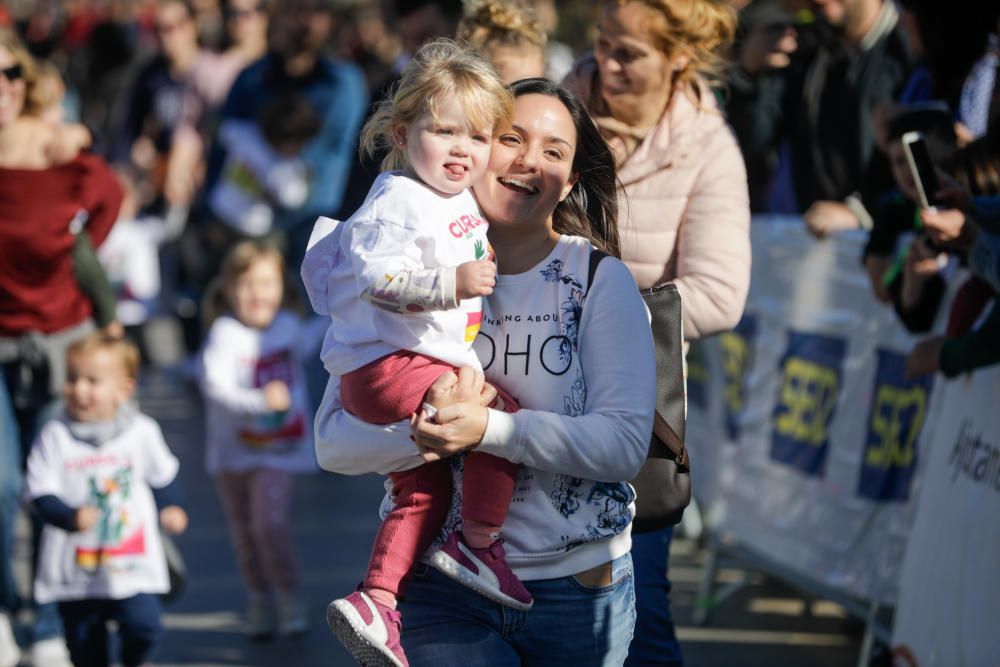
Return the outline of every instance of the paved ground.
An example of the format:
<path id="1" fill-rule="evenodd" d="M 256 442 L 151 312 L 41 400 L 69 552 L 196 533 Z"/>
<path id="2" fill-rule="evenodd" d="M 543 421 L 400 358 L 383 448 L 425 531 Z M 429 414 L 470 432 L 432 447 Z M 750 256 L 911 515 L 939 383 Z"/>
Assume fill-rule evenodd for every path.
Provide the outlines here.
<path id="1" fill-rule="evenodd" d="M 141 394 L 143 409 L 160 421 L 170 445 L 180 459 L 191 519 L 191 529 L 177 540 L 190 568 L 189 588 L 182 598 L 167 608 L 165 620 L 168 631 L 157 655 L 157 665 L 195 667 L 249 666 L 346 667 L 354 663 L 328 632 L 322 617 L 328 599 L 352 590 L 361 577 L 376 524 L 376 511 L 382 495 L 381 479 L 374 476 L 352 478 L 323 473 L 302 479 L 295 492 L 292 521 L 302 559 L 305 595 L 316 623 L 309 634 L 299 639 L 260 643 L 248 643 L 239 632 L 243 593 L 228 541 L 223 515 L 202 464 L 202 416 L 195 388 L 165 376 L 147 376 Z M 719 570 L 718 581 L 725 583 L 749 576 L 749 584 L 716 609 L 708 626 L 697 627 L 691 622 L 706 553 L 689 540 L 676 540 L 671 562 L 675 611 L 687 664 L 693 667 L 841 667 L 855 666 L 860 642 L 860 624 L 846 618 L 837 604 L 803 597 L 795 591 L 763 576 L 732 568 Z"/>

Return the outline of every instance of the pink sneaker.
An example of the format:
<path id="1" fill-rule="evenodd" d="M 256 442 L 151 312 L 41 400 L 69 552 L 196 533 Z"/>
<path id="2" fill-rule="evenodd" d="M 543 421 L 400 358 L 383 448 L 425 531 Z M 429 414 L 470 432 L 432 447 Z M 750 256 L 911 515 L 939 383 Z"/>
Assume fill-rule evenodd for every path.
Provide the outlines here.
<path id="1" fill-rule="evenodd" d="M 502 539 L 497 540 L 487 548 L 477 549 L 468 546 L 460 537 L 458 532 L 453 532 L 440 550 L 432 555 L 431 562 L 437 570 L 488 598 L 505 606 L 525 611 L 532 607 L 533 600 L 531 595 L 510 568 L 506 561 Z"/>
<path id="2" fill-rule="evenodd" d="M 401 613 L 375 601 L 363 592 L 359 591 L 344 598 L 335 600 L 327 606 L 327 622 L 334 635 L 363 667 L 410 667 L 400 643 L 401 625 Z"/>

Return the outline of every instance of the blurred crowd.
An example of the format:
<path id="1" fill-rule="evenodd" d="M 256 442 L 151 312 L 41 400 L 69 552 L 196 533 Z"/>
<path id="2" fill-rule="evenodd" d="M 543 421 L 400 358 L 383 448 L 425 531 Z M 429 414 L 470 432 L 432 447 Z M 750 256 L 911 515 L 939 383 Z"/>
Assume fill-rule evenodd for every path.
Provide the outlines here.
<path id="1" fill-rule="evenodd" d="M 1000 4 L 981 0 L 697 0 L 648 3 L 665 22 L 684 16 L 670 43 L 655 44 L 679 74 L 697 68 L 670 83 L 706 93 L 671 125 L 662 121 L 675 98 L 657 100 L 649 43 L 633 39 L 628 24 L 612 35 L 595 29 L 605 3 L 576 1 L 270 0 L 0 0 L 0 291 L 13 295 L 0 310 L 0 363 L 4 363 L 4 410 L 13 405 L 22 449 L 0 472 L 21 468 L 63 378 L 66 346 L 96 327 L 111 339 L 139 331 L 152 317 L 177 317 L 191 358 L 202 349 L 212 317 L 211 298 L 234 287 L 241 273 L 224 276 L 223 257 L 250 241 L 279 249 L 269 265 L 283 271 L 291 310 L 306 303 L 298 272 L 313 224 L 320 215 L 345 220 L 363 202 L 379 170 L 380 156 L 358 155 L 360 128 L 422 43 L 440 36 L 464 39 L 509 82 L 534 75 L 572 82 L 620 161 L 624 196 L 637 203 L 635 216 L 652 229 L 666 191 L 687 230 L 670 237 L 668 257 L 653 260 L 654 274 L 642 275 L 643 248 L 622 248 L 639 284 L 677 277 L 685 287 L 685 328 L 693 338 L 732 327 L 739 318 L 747 282 L 724 268 L 749 266 L 743 201 L 703 197 L 743 178 L 738 153 L 721 151 L 722 163 L 685 173 L 682 193 L 670 179 L 677 175 L 643 141 L 654 135 L 674 150 L 677 133 L 696 131 L 682 123 L 718 106 L 731 128 L 745 161 L 751 213 L 797 213 L 817 239 L 852 231 L 869 235 L 858 270 L 867 273 L 875 297 L 893 307 L 908 330 L 928 335 L 907 358 L 907 373 L 957 375 L 1000 362 L 1000 324 L 995 302 L 1000 276 Z M 627 179 L 629 158 L 657 174 L 652 195 Z M 598 79 L 577 59 L 591 51 L 607 86 L 590 88 Z M 278 413 L 306 399 L 289 395 L 267 397 Z M 692 226 L 714 216 L 730 216 L 732 227 Z M 294 334 L 308 337 L 303 346 L 318 351 L 321 328 Z M 34 628 L 39 641 L 59 634 L 55 621 Z M 703 13 L 705 6 L 732 14 L 730 24 Z M 610 73 L 620 77 L 621 94 L 609 94 Z M 921 155 L 930 157 L 920 179 L 913 174 Z M 0 607 L 15 607 L 6 582 Z M 291 600 L 289 627 L 300 620 Z"/>

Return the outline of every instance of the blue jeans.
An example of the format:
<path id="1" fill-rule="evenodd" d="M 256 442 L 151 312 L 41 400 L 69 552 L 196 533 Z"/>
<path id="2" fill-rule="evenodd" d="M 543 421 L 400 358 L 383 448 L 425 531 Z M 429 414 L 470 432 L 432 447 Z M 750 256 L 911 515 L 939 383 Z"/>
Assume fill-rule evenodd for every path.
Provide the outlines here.
<path id="1" fill-rule="evenodd" d="M 407 593 L 400 605 L 403 623 L 402 643 L 411 667 L 442 667 L 448 665 L 462 665 L 466 667 L 617 667 L 624 663 L 636 619 L 631 558 L 626 554 L 612 562 L 612 583 L 605 587 L 593 588 L 580 584 L 574 577 L 524 582 L 534 599 L 533 608 L 527 613 L 498 605 L 423 564 L 416 567 L 407 586 Z"/>
<path id="2" fill-rule="evenodd" d="M 110 661 L 107 622 L 114 619 L 117 623 L 121 650 L 121 662 L 126 667 L 136 667 L 147 662 L 162 632 L 160 601 L 157 596 L 149 594 L 139 594 L 122 600 L 102 599 L 69 601 L 59 603 L 59 611 L 62 616 L 66 631 L 66 641 L 74 667 L 109 667 Z"/>
<path id="3" fill-rule="evenodd" d="M 10 391 L 16 366 L 12 364 L 2 364 L 0 368 L 0 550 L 0 610 L 15 611 L 18 605 L 17 587 L 13 575 L 11 560 L 15 525 L 24 478 L 24 464 L 33 441 L 44 421 L 52 415 L 58 404 L 54 401 L 37 405 L 31 405 L 15 408 Z M 33 642 L 61 635 L 61 623 L 55 603 L 50 603 L 36 607 L 36 617 L 33 629 Z M 37 550 L 41 527 L 40 522 L 33 516 L 34 537 L 33 544 L 33 556 L 37 559 Z"/>
<path id="4" fill-rule="evenodd" d="M 640 534 L 633 534 L 632 556 L 634 561 L 636 584 L 637 618 L 634 639 L 630 647 L 626 667 L 682 667 L 683 661 L 680 647 L 676 638 L 674 625 L 671 614 L 669 596 L 671 585 L 667 575 L 669 550 L 673 529 L 669 527 L 664 530 Z"/>

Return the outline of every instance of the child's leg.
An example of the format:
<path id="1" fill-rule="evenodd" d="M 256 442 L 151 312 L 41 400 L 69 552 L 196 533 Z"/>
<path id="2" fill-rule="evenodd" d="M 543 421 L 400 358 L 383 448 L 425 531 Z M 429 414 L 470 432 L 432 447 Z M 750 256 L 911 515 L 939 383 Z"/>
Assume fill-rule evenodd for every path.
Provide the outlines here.
<path id="1" fill-rule="evenodd" d="M 471 451 L 467 456 L 464 464 L 462 498 L 463 537 L 467 544 L 474 548 L 486 548 L 498 539 L 513 493 L 519 465 L 492 455 Z M 497 387 L 498 397 L 494 404 L 507 413 L 516 412 L 519 408 L 517 401 L 501 388 Z"/>
<path id="2" fill-rule="evenodd" d="M 249 473 L 249 497 L 250 531 L 254 546 L 254 551 L 258 556 L 258 565 L 269 588 L 283 594 L 297 590 L 299 582 L 299 565 L 288 514 L 292 492 L 292 473 L 268 468 L 259 468 Z"/>
<path id="3" fill-rule="evenodd" d="M 107 620 L 106 606 L 110 601 L 102 600 L 78 600 L 58 603 L 58 608 L 63 621 L 66 644 L 74 667 L 109 667 L 108 641 L 108 633 L 105 625 Z"/>
<path id="4" fill-rule="evenodd" d="M 403 581 L 413 566 L 428 548 L 439 533 L 447 514 L 451 493 L 451 467 L 447 460 L 431 462 L 408 471 L 392 474 L 394 507 L 382 523 L 376 537 L 363 587 L 379 602 L 392 607 L 401 591 Z"/>
<path id="5" fill-rule="evenodd" d="M 268 590 L 268 582 L 263 570 L 260 556 L 257 552 L 251 528 L 251 510 L 250 489 L 251 473 L 240 473 L 226 472 L 216 475 L 215 481 L 227 519 L 238 567 L 248 590 L 251 595 L 264 595 Z"/>
<path id="6" fill-rule="evenodd" d="M 421 409 L 427 388 L 444 373 L 454 371 L 456 367 L 434 358 L 403 350 L 379 359 L 342 377 L 340 388 L 341 400 L 345 408 L 352 414 L 366 422 L 374 424 L 390 424 L 403 420 Z"/>
<path id="7" fill-rule="evenodd" d="M 121 659 L 124 667 L 138 667 L 147 662 L 162 633 L 160 600 L 153 594 L 138 594 L 130 598 L 114 601 L 113 617 L 118 623 L 121 651 Z"/>
<path id="8" fill-rule="evenodd" d="M 507 513 L 513 494 L 519 465 L 498 457 L 472 451 L 466 457 L 464 467 L 462 489 L 462 516 L 463 522 L 462 535 L 468 545 L 478 549 L 488 547 L 500 537 L 500 531 Z"/>

